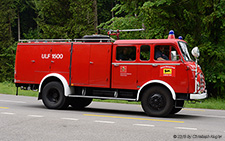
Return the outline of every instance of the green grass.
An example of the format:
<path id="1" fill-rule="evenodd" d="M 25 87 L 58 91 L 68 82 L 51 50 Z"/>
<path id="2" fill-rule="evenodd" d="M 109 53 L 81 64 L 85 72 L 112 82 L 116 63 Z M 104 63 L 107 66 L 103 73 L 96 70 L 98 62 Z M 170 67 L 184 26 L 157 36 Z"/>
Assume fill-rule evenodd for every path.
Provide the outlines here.
<path id="1" fill-rule="evenodd" d="M 192 108 L 196 108 L 211 109 L 216 109 L 225 110 L 225 99 L 217 98 L 208 98 L 206 99 L 201 101 L 201 103 L 198 102 L 194 104 L 189 104 L 186 102 L 184 106 L 185 107 Z"/>
<path id="2" fill-rule="evenodd" d="M 7 82 L 2 82 L 4 83 L 0 83 L 0 93 L 3 94 L 9 94 L 16 95 L 16 88 L 15 84 Z M 24 90 L 20 90 L 20 87 L 18 90 L 18 94 L 21 95 L 26 96 L 30 96 L 37 97 L 38 96 L 38 92 Z"/>
<path id="3" fill-rule="evenodd" d="M 206 100 L 202 100 L 201 103 L 198 102 L 194 104 L 189 104 L 191 103 L 185 102 L 185 103 L 184 107 L 189 108 L 195 108 L 212 109 L 216 109 L 225 110 L 225 99 L 217 98 L 207 98 Z M 16 95 L 16 88 L 14 84 L 13 83 L 5 82 L 4 83 L 0 83 L 0 93 L 3 94 L 11 94 Z M 121 103 L 128 104 L 140 104 L 140 102 L 132 102 L 117 100 L 106 100 L 94 99 L 94 101 L 101 102 Z M 37 97 L 38 96 L 38 92 L 24 90 L 20 90 L 20 87 L 18 93 L 20 95 L 26 96 L 30 96 Z"/>

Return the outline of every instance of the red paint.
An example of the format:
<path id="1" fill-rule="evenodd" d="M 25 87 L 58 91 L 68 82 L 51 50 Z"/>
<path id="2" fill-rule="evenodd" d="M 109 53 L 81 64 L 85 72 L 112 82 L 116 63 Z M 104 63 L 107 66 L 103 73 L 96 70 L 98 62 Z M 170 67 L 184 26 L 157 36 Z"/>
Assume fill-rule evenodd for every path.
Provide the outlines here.
<path id="1" fill-rule="evenodd" d="M 101 88 L 124 89 L 137 90 L 148 81 L 155 80 L 160 80 L 166 82 L 173 88 L 176 93 L 193 93 L 195 90 L 194 74 L 195 64 L 194 62 L 186 61 L 183 57 L 181 50 L 178 44 L 179 39 L 155 39 L 153 40 L 119 40 L 112 43 L 84 43 L 74 42 L 72 56 L 70 52 L 72 43 L 68 42 L 53 43 L 55 42 L 41 43 L 18 43 L 17 50 L 15 68 L 15 83 L 22 84 L 40 84 L 41 80 L 47 75 L 51 73 L 57 73 L 63 76 L 67 81 L 69 85 L 70 76 L 71 78 L 71 86 L 96 87 Z M 157 61 L 154 59 L 155 45 L 166 45 L 174 47 L 181 58 L 175 61 Z M 131 46 L 136 48 L 136 59 L 123 61 L 116 59 L 117 47 L 126 47 Z M 141 60 L 140 56 L 141 46 L 144 45 L 150 45 L 150 60 Z M 71 67 L 71 77 L 70 75 L 70 57 L 72 57 Z M 197 72 L 202 73 L 201 69 L 199 67 Z M 198 80 L 200 83 L 200 76 L 198 76 Z M 170 60 L 171 56 L 169 56 Z M 205 87 L 205 85 L 201 87 Z"/>

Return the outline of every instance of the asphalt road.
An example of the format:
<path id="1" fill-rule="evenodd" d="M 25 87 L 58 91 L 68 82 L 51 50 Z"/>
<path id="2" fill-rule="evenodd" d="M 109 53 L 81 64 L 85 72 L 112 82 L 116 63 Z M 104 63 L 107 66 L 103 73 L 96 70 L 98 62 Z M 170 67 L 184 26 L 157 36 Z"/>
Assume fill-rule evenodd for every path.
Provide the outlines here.
<path id="1" fill-rule="evenodd" d="M 175 140 L 179 141 L 190 140 L 225 140 L 225 110 L 220 110 L 194 109 L 185 108 L 177 114 L 165 118 L 149 117 L 145 115 L 140 105 L 94 102 L 85 109 L 83 110 L 76 110 L 69 108 L 66 110 L 50 110 L 45 108 L 42 101 L 38 101 L 36 97 L 29 97 L 0 94 L 0 141 L 10 141 L 14 140 L 19 141 L 43 140 L 48 141 L 48 140 L 53 141 L 80 141 L 118 141 L 122 140 L 137 141 L 166 141 Z"/>

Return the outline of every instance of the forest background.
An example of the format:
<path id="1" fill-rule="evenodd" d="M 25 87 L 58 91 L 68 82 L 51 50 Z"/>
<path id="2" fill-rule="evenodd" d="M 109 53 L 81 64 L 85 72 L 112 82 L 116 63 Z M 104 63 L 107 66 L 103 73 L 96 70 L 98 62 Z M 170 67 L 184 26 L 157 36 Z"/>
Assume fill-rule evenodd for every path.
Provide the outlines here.
<path id="1" fill-rule="evenodd" d="M 85 35 L 96 34 L 107 34 L 107 30 L 112 29 L 130 29 L 145 28 L 145 31 L 139 32 L 125 32 L 120 35 L 120 39 L 154 39 L 167 38 L 169 30 L 174 29 L 176 36 L 183 36 L 184 40 L 189 43 L 189 51 L 195 46 L 199 47 L 201 55 L 199 61 L 206 79 L 208 93 L 210 97 L 216 97 L 225 98 L 225 47 L 225 0 L 139 0 L 0 0 L 0 82 L 13 82 L 14 78 L 14 63 L 16 51 L 16 47 L 19 39 L 69 39 L 80 38 Z"/>

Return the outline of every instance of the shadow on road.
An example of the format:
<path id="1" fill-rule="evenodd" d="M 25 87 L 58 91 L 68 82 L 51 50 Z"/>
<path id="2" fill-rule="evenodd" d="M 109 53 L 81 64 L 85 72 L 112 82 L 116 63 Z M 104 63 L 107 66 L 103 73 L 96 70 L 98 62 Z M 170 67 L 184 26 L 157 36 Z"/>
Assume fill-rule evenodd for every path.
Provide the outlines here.
<path id="1" fill-rule="evenodd" d="M 194 119 L 201 118 L 201 116 L 191 115 L 186 114 L 182 114 L 176 113 L 178 114 L 170 115 L 164 118 L 180 119 Z"/>
<path id="2" fill-rule="evenodd" d="M 95 108 L 89 108 L 89 107 L 84 109 L 81 111 L 85 111 L 95 113 L 97 112 L 98 113 L 114 114 L 125 115 L 130 115 L 135 116 L 133 115 L 143 116 L 147 116 L 144 112 L 136 111 L 128 111 L 124 110 L 112 109 Z"/>
<path id="3" fill-rule="evenodd" d="M 84 109 L 78 110 L 74 109 L 71 107 L 70 107 L 66 110 L 77 111 L 83 111 L 95 114 L 97 113 L 98 115 L 98 113 L 105 114 L 115 114 L 115 116 L 139 116 L 143 117 L 147 118 L 145 117 L 151 117 L 147 115 L 144 112 L 136 111 L 123 110 L 113 109 L 96 108 L 92 108 L 88 107 Z M 162 118 L 179 119 L 194 119 L 201 118 L 201 116 L 191 115 L 183 114 L 179 114 L 179 113 L 177 114 L 169 115 L 165 117 L 159 117 L 157 118 Z M 153 117 L 156 118 L 158 117 Z"/>
<path id="4" fill-rule="evenodd" d="M 63 111 L 68 111 L 75 112 L 77 111 L 82 112 L 86 112 L 94 114 L 114 114 L 116 116 L 134 116 L 147 117 L 151 117 L 144 113 L 144 111 L 125 110 L 113 109 L 104 109 L 104 107 L 100 108 L 97 108 L 87 107 L 83 109 L 74 109 L 71 107 L 66 108 L 68 109 L 63 109 Z M 179 119 L 195 119 L 202 118 L 201 116 L 184 114 L 180 113 L 181 114 L 177 113 L 178 114 L 169 115 L 165 117 L 159 117 L 157 118 L 162 118 Z M 23 105 L 24 107 L 28 107 L 32 109 L 43 109 L 50 110 L 52 109 L 48 109 L 43 105 Z M 53 108 L 52 110 L 54 110 Z"/>

